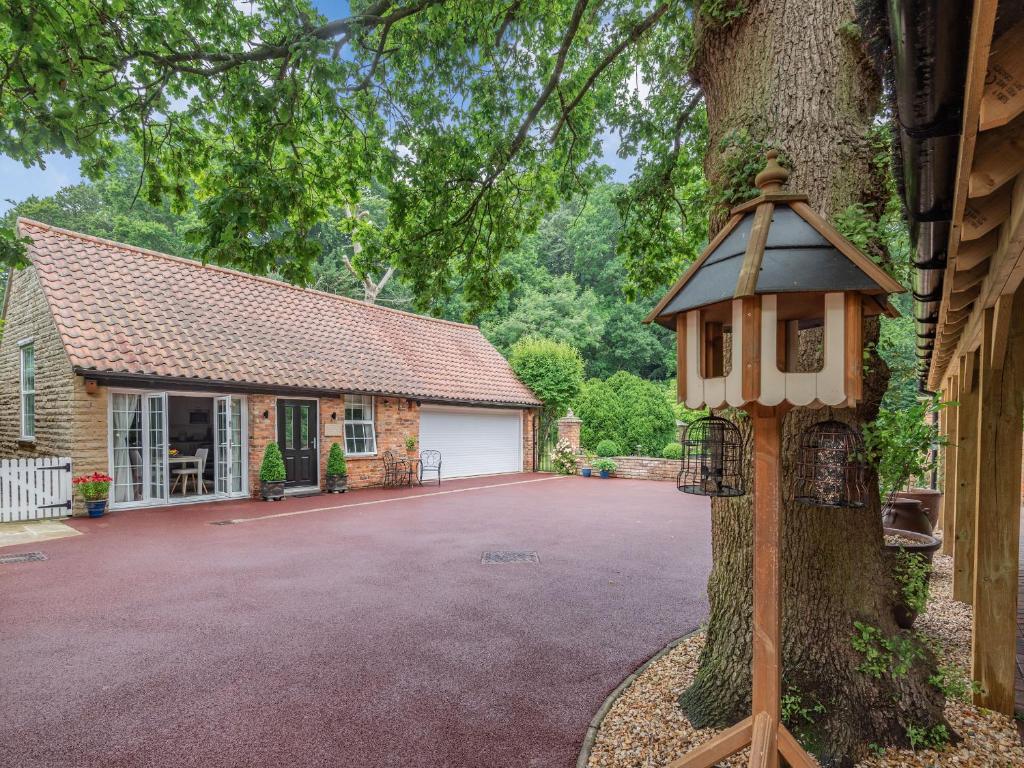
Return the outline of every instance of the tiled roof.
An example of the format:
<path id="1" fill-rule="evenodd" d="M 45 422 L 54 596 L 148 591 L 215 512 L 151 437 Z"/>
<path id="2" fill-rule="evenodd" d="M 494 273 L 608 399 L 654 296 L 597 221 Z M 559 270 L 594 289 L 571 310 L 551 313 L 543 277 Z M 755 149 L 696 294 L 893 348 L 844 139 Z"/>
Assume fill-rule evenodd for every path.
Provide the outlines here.
<path id="1" fill-rule="evenodd" d="M 32 239 L 28 249 L 74 368 L 101 373 L 173 377 L 201 381 L 396 395 L 432 400 L 509 405 L 537 405 L 536 397 L 517 379 L 503 357 L 474 326 L 421 316 L 114 242 L 20 218 L 19 233 Z"/>

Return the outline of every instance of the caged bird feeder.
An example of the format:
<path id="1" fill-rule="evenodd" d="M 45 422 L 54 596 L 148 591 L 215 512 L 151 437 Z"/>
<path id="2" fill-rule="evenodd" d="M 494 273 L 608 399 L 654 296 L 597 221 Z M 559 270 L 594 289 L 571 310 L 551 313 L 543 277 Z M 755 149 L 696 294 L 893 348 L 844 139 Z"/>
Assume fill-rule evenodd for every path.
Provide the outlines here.
<path id="1" fill-rule="evenodd" d="M 719 497 L 739 496 L 744 494 L 742 470 L 743 444 L 739 430 L 730 421 L 714 416 L 700 418 L 687 425 L 682 441 L 682 468 L 677 477 L 677 486 L 679 490 L 689 494 Z"/>
<path id="2" fill-rule="evenodd" d="M 690 408 L 744 408 L 750 413 L 754 446 L 753 499 L 754 575 L 752 694 L 752 715 L 670 764 L 669 768 L 707 768 L 751 744 L 750 768 L 778 768 L 781 756 L 792 768 L 807 768 L 818 765 L 781 722 L 780 463 L 782 418 L 791 407 L 853 407 L 862 399 L 863 325 L 865 317 L 897 314 L 886 297 L 905 289 L 809 206 L 807 196 L 781 191 L 789 173 L 777 162 L 777 152 L 768 152 L 766 167 L 754 180 L 762 194 L 734 208 L 727 223 L 647 318 L 677 332 L 678 400 Z M 837 422 L 823 422 L 807 432 L 801 440 L 798 495 L 809 503 L 830 507 L 864 506 L 862 452 L 857 434 Z M 679 490 L 713 496 L 743 494 L 742 449 L 735 426 L 713 417 L 693 423 L 696 432 L 687 431 Z"/>
<path id="3" fill-rule="evenodd" d="M 836 508 L 861 508 L 865 506 L 866 492 L 866 471 L 864 446 L 859 434 L 850 426 L 836 420 L 828 420 L 813 425 L 802 435 L 797 457 L 795 501 L 813 506 Z"/>

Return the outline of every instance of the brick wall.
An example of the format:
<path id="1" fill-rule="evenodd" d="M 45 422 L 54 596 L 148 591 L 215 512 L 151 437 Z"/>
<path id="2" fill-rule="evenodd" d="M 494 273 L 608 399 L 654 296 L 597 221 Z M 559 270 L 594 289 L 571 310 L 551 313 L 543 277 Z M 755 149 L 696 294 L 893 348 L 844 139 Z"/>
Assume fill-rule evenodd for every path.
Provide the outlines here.
<path id="1" fill-rule="evenodd" d="M 523 409 L 523 425 L 522 429 L 523 443 L 523 471 L 528 472 L 536 471 L 535 460 L 534 431 L 534 426 L 537 415 L 537 411 L 533 409 Z"/>
<path id="2" fill-rule="evenodd" d="M 30 266 L 12 273 L 2 336 L 0 340 L 0 458 L 43 456 L 70 456 L 74 445 L 72 427 L 75 378 L 34 268 Z M 35 441 L 21 441 L 21 412 L 20 389 L 21 351 L 18 341 L 32 339 L 35 361 Z"/>
<path id="3" fill-rule="evenodd" d="M 652 457 L 622 456 L 611 459 L 618 465 L 613 477 L 632 479 L 675 481 L 681 466 L 681 460 Z"/>

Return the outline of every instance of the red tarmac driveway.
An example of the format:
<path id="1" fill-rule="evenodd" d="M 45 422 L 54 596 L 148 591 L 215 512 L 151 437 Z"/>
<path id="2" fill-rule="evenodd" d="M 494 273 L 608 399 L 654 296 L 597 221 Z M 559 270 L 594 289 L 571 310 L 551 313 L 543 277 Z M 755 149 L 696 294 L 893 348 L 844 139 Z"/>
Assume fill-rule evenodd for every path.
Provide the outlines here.
<path id="1" fill-rule="evenodd" d="M 0 766 L 178 767 L 343 766 L 357 768 L 572 768 L 592 713 L 623 678 L 670 640 L 694 628 L 706 614 L 705 582 L 711 564 L 708 503 L 679 493 L 671 483 L 519 475 L 459 481 L 434 489 L 369 491 L 266 503 L 225 503 L 122 512 L 101 519 L 73 521 L 86 535 L 39 543 L 48 561 L 0 566 Z M 482 551 L 527 550 L 538 552 L 540 563 L 480 564 Z M 270 514 L 279 516 L 218 527 L 210 522 Z"/>

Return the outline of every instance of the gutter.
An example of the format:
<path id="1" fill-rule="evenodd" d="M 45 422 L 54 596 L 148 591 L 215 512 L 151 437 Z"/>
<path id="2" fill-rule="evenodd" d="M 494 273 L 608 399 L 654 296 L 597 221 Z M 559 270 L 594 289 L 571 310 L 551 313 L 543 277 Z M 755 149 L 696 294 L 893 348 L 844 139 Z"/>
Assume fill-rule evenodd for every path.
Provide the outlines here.
<path id="1" fill-rule="evenodd" d="M 887 4 L 889 35 L 893 68 L 894 108 L 901 161 L 896 172 L 901 175 L 904 202 L 914 253 L 913 291 L 917 357 L 921 391 L 926 393 L 925 384 L 934 351 L 945 272 L 962 124 L 972 2 L 968 0 L 889 0 Z"/>

